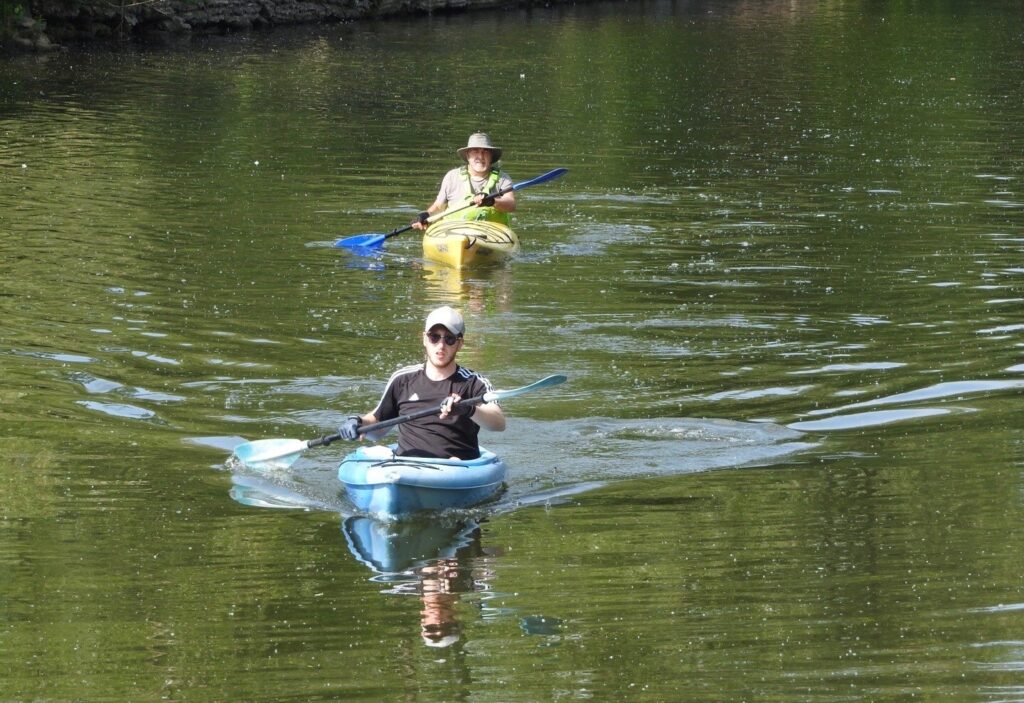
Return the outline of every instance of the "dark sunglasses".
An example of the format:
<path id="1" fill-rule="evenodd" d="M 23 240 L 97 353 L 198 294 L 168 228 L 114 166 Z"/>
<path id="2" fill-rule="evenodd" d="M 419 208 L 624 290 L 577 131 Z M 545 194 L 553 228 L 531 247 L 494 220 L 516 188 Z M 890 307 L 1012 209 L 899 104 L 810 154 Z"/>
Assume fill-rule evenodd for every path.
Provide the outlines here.
<path id="1" fill-rule="evenodd" d="M 436 344 L 443 339 L 445 344 L 448 346 L 453 346 L 463 337 L 460 335 L 442 334 L 431 332 L 427 333 L 428 340 L 433 344 Z"/>
<path id="2" fill-rule="evenodd" d="M 456 342 L 462 339 L 462 335 L 457 336 L 455 335 L 439 335 L 435 332 L 427 332 L 427 339 L 430 340 L 430 344 L 438 344 L 442 339 L 447 346 L 454 347 Z"/>

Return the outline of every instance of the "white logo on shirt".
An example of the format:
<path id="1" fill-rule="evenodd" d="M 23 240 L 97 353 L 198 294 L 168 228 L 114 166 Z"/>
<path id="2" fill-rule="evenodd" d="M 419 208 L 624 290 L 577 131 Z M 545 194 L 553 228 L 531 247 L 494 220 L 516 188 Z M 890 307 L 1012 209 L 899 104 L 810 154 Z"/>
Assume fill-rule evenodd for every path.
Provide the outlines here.
<path id="1" fill-rule="evenodd" d="M 418 401 L 419 399 L 418 393 L 413 393 L 413 394 L 409 399 L 410 402 L 414 401 Z"/>

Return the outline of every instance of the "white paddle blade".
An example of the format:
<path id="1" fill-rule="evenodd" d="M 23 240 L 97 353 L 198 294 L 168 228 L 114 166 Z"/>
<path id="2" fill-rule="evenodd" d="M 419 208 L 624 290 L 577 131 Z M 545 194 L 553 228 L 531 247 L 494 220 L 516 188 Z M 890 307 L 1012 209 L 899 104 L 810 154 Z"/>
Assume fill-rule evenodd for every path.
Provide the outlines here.
<path id="1" fill-rule="evenodd" d="M 518 395 L 563 383 L 567 380 L 567 376 L 558 374 L 546 377 L 530 385 L 514 389 L 506 390 L 500 390 L 488 392 L 483 395 L 483 402 L 486 403 L 507 398 L 514 397 Z"/>
<path id="2" fill-rule="evenodd" d="M 233 450 L 233 456 L 247 466 L 255 468 L 289 468 L 307 447 L 307 442 L 295 439 L 269 439 L 240 444 Z"/>

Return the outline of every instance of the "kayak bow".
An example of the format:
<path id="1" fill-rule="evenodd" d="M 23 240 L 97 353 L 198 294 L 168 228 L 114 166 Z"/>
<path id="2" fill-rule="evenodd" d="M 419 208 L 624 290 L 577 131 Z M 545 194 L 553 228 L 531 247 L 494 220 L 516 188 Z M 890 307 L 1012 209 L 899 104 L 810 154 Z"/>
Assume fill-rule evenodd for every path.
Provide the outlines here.
<path id="1" fill-rule="evenodd" d="M 390 519 L 424 511 L 439 511 L 472 507 L 495 497 L 503 487 L 506 471 L 505 463 L 493 452 L 481 448 L 481 455 L 478 459 L 464 460 L 397 456 L 393 453 L 397 445 L 361 447 L 345 456 L 338 469 L 338 478 L 344 485 L 348 496 L 358 510 L 382 518 Z"/>
<path id="2" fill-rule="evenodd" d="M 423 241 L 424 258 L 458 269 L 501 262 L 519 251 L 519 239 L 509 227 L 498 223 L 487 221 L 464 221 L 452 220 L 433 224 L 424 232 Z"/>

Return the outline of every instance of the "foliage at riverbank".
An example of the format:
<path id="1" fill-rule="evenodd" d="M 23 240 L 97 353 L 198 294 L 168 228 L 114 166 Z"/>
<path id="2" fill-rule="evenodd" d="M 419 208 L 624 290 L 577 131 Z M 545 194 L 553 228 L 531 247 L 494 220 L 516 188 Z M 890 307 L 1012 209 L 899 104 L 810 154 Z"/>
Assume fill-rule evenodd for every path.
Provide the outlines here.
<path id="1" fill-rule="evenodd" d="M 517 0 L 131 0 L 108 2 L 100 0 L 0 0 L 0 43 L 7 47 L 34 50 L 51 50 L 61 42 L 104 39 L 153 41 L 170 36 L 192 33 L 215 33 L 319 22 L 334 22 L 407 14 L 425 14 L 505 7 L 523 4 Z"/>

